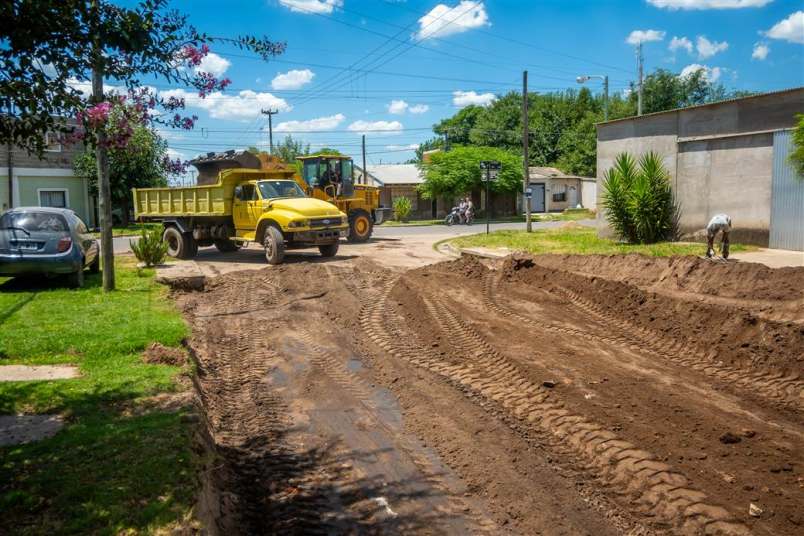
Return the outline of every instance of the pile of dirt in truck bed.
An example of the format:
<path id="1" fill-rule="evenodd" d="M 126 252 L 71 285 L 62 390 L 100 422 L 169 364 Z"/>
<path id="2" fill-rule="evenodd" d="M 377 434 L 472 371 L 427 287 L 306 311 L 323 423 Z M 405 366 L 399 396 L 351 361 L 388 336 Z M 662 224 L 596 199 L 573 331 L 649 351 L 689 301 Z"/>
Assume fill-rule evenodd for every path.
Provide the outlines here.
<path id="1" fill-rule="evenodd" d="M 519 257 L 506 260 L 503 271 L 507 281 L 537 286 L 549 291 L 568 290 L 617 318 L 654 333 L 660 345 L 662 339 L 682 342 L 695 347 L 712 359 L 735 365 L 795 374 L 804 374 L 804 326 L 793 322 L 768 320 L 743 309 L 704 301 L 679 300 L 632 284 L 624 274 L 618 273 L 616 279 L 609 279 L 604 275 L 586 275 L 544 266 L 553 263 L 552 259 L 546 263 L 539 257 Z M 669 273 L 688 288 L 704 288 L 714 294 L 721 295 L 721 280 L 728 290 L 724 292 L 744 296 L 750 292 L 744 282 L 764 278 L 779 282 L 780 276 L 762 265 L 752 264 L 741 266 L 739 270 L 697 259 L 686 262 L 678 258 L 667 260 L 631 255 L 630 260 L 643 268 L 645 273 L 658 273 L 660 280 Z M 755 291 L 754 295 L 766 300 L 772 291 Z M 736 282 L 730 278 L 738 271 L 744 275 L 744 279 Z M 616 265 L 628 266 L 611 258 L 609 265 L 613 272 Z M 796 269 L 783 272 L 798 274 Z M 686 276 L 679 276 L 679 268 Z"/>
<path id="2" fill-rule="evenodd" d="M 548 268 L 597 276 L 616 281 L 623 281 L 638 286 L 652 286 L 717 296 L 755 300 L 795 300 L 804 298 L 804 267 L 770 268 L 762 264 L 738 262 L 719 262 L 692 256 L 654 257 L 637 254 L 623 255 L 539 255 L 533 259 L 539 265 Z"/>

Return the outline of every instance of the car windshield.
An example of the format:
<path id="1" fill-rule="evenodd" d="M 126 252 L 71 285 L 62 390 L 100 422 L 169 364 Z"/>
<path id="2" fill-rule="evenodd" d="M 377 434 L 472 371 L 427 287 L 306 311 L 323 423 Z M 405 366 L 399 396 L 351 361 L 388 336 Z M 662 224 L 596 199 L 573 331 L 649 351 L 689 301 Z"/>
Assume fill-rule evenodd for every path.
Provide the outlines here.
<path id="1" fill-rule="evenodd" d="M 259 188 L 263 199 L 282 198 L 289 198 L 306 197 L 304 192 L 296 182 L 288 180 L 266 180 L 258 182 Z"/>
<path id="2" fill-rule="evenodd" d="M 66 219 L 60 214 L 44 212 L 8 212 L 0 216 L 0 229 L 23 230 L 27 232 L 65 232 L 69 229 Z"/>

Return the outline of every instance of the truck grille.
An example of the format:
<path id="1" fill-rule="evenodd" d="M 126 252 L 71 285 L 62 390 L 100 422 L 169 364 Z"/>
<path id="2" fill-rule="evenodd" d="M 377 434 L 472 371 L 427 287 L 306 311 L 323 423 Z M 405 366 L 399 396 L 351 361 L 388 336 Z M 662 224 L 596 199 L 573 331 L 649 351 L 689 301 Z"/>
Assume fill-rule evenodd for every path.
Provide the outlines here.
<path id="1" fill-rule="evenodd" d="M 342 221 L 340 217 L 331 217 L 329 218 L 316 218 L 310 220 L 310 228 L 320 228 L 340 225 Z"/>

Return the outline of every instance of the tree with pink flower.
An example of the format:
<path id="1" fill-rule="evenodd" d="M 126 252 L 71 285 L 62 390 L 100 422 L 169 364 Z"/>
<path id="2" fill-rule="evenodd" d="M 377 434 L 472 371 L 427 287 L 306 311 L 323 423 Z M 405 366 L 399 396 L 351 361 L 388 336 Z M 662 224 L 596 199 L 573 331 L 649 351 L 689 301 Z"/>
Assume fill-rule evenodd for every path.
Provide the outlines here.
<path id="1" fill-rule="evenodd" d="M 285 44 L 251 36 L 221 37 L 204 34 L 189 24 L 187 16 L 168 8 L 167 0 L 142 0 L 133 7 L 121 7 L 107 0 L 17 0 L 0 4 L 0 73 L 0 104 L 6 109 L 0 116 L 0 143 L 17 145 L 39 155 L 44 151 L 46 133 L 60 132 L 67 139 L 85 144 L 94 151 L 97 169 L 103 264 L 103 286 L 106 291 L 114 289 L 111 191 L 108 160 L 110 150 L 125 148 L 136 134 L 138 126 L 158 124 L 175 128 L 192 129 L 198 117 L 184 114 L 184 100 L 175 98 L 163 98 L 145 85 L 158 81 L 176 86 L 194 88 L 201 98 L 228 87 L 232 82 L 197 69 L 210 51 L 210 44 L 224 44 L 255 53 L 266 60 L 285 51 Z M 104 81 L 127 88 L 127 95 L 110 95 L 104 92 Z M 90 80 L 93 86 L 90 98 L 77 88 Z M 77 130 L 66 118 L 75 118 L 80 125 Z"/>

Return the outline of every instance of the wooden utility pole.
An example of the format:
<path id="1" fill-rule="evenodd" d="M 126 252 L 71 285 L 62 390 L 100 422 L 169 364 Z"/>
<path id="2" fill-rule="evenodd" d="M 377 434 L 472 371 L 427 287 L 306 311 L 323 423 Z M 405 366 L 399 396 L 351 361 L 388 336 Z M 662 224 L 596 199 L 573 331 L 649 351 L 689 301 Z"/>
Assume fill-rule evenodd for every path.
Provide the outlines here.
<path id="1" fill-rule="evenodd" d="M 273 147 L 272 126 L 272 115 L 279 113 L 278 110 L 267 109 L 261 109 L 261 113 L 268 116 L 269 130 L 269 153 L 273 155 Z"/>
<path id="2" fill-rule="evenodd" d="M 363 182 L 364 184 L 368 184 L 368 174 L 366 166 L 366 154 L 365 133 L 362 136 L 362 150 Z"/>
<path id="3" fill-rule="evenodd" d="M 529 184 L 529 164 L 528 160 L 529 138 L 528 100 L 528 71 L 523 71 L 523 102 L 522 111 L 523 133 L 523 184 L 522 197 L 525 210 L 526 220 L 526 232 L 532 232 L 531 209 L 530 199 L 526 194 Z"/>
<path id="4" fill-rule="evenodd" d="M 99 201 L 99 215 L 101 231 L 102 275 L 103 291 L 111 291 L 115 289 L 115 277 L 113 243 L 111 193 L 105 129 L 101 127 L 96 132 L 95 148 L 98 179 Z M 93 48 L 92 93 L 92 99 L 94 106 L 104 101 L 103 81 L 104 63 L 100 33 L 96 28 L 94 34 Z M 96 22 L 100 26 L 100 15 L 98 1 L 92 1 L 93 14 Z"/>
<path id="5" fill-rule="evenodd" d="M 638 77 L 638 115 L 641 116 L 643 108 L 643 61 L 642 46 L 642 42 L 640 41 L 637 46 L 637 55 Z"/>

